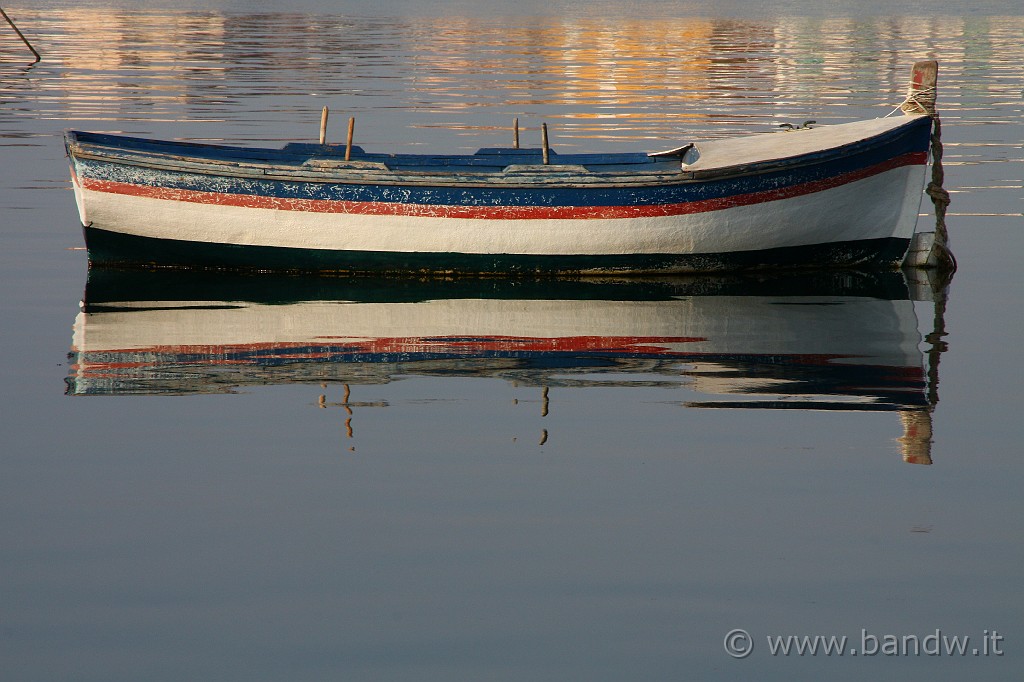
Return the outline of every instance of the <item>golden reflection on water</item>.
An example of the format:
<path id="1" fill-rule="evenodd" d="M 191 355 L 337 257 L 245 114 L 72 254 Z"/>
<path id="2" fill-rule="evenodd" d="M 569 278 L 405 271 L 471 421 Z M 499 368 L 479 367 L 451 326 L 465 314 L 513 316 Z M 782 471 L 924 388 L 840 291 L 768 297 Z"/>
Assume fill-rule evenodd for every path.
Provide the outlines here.
<path id="1" fill-rule="evenodd" d="M 970 166 L 992 162 L 1021 164 L 1021 84 L 1024 80 L 1024 17 L 781 17 L 774 19 L 687 18 L 619 19 L 594 16 L 522 19 L 470 17 L 360 17 L 290 13 L 240 13 L 75 8 L 19 11 L 17 20 L 43 54 L 41 63 L 26 67 L 26 51 L 13 35 L 0 34 L 0 83 L 10 98 L 0 109 L 9 122 L 3 137 L 58 135 L 61 127 L 75 127 L 198 140 L 262 143 L 316 139 L 321 108 L 327 104 L 336 120 L 357 116 L 356 143 L 371 149 L 447 152 L 511 143 L 512 119 L 519 119 L 525 146 L 539 145 L 541 122 L 549 122 L 554 147 L 588 151 L 659 150 L 694 139 L 773 129 L 781 123 L 832 122 L 887 115 L 903 98 L 910 63 L 929 56 L 939 59 L 939 110 L 947 132 L 945 166 L 971 172 Z M 956 198 L 949 216 L 1019 216 L 1019 180 L 1002 187 L 969 178 L 963 191 L 950 187 Z M 999 175 L 1020 178 L 1015 168 Z"/>
<path id="2" fill-rule="evenodd" d="M 883 114 L 899 100 L 910 62 L 933 54 L 941 60 L 942 109 L 989 107 L 990 100 L 1018 101 L 1024 18 L 900 17 L 870 18 L 781 18 L 773 20 L 686 18 L 631 20 L 551 18 L 514 24 L 499 19 L 435 17 L 363 18 L 276 13 L 243 15 L 195 12 L 70 9 L 42 13 L 20 12 L 21 21 L 44 49 L 44 62 L 31 74 L 43 87 L 34 92 L 42 114 L 70 119 L 118 120 L 219 120 L 234 117 L 240 105 L 257 104 L 268 114 L 320 108 L 309 102 L 311 97 L 343 99 L 344 108 L 377 111 L 389 107 L 423 116 L 412 128 L 459 122 L 425 120 L 437 116 L 458 116 L 465 127 L 487 127 L 472 116 L 487 109 L 503 120 L 510 112 L 562 119 L 565 137 L 675 138 L 680 127 L 701 128 L 711 120 L 734 128 L 813 113 L 841 119 Z M 4 62 L 15 46 L 1 43 Z M 977 96 L 966 104 L 961 89 Z"/>

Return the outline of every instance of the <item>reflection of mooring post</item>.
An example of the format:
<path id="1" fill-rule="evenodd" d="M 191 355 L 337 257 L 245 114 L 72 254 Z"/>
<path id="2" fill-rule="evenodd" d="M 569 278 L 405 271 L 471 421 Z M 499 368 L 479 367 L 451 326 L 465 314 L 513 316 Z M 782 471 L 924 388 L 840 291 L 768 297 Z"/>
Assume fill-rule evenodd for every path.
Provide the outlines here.
<path id="1" fill-rule="evenodd" d="M 346 437 L 350 439 L 354 438 L 354 430 L 352 426 L 352 419 L 353 411 L 349 403 L 350 401 L 350 386 L 346 383 L 344 386 L 344 393 L 342 403 L 345 410 L 349 416 L 345 420 Z M 354 448 L 350 448 L 351 451 Z"/>
<path id="2" fill-rule="evenodd" d="M 924 337 L 929 346 L 926 352 L 927 406 L 921 409 L 901 411 L 900 416 L 904 429 L 904 435 L 897 439 L 901 444 L 903 458 L 905 462 L 916 464 L 932 464 L 931 449 L 933 441 L 933 420 L 932 415 L 939 400 L 938 391 L 939 376 L 938 370 L 941 354 L 949 348 L 943 338 L 947 335 L 944 318 L 947 299 L 947 287 L 952 272 L 946 272 L 944 276 L 931 284 L 934 301 L 933 330 Z"/>
<path id="3" fill-rule="evenodd" d="M 544 386 L 542 392 L 542 406 L 541 417 L 547 417 L 549 412 L 549 387 Z M 548 439 L 548 431 L 545 427 L 542 431 L 541 437 L 539 445 L 544 445 Z"/>
<path id="4" fill-rule="evenodd" d="M 935 293 L 935 304 L 933 322 L 933 331 L 925 336 L 925 341 L 931 345 L 927 352 L 928 364 L 928 392 L 927 397 L 929 409 L 933 409 L 939 400 L 938 391 L 938 367 L 941 354 L 947 350 L 948 346 L 943 339 L 947 334 L 944 320 L 944 316 L 947 300 L 947 282 L 935 283 L 938 289 Z"/>
<path id="5" fill-rule="evenodd" d="M 904 264 L 913 267 L 933 268 L 942 271 L 956 271 L 956 262 L 949 247 L 948 230 L 944 220 L 950 200 L 949 193 L 943 188 L 944 172 L 942 165 L 941 121 L 936 109 L 937 89 L 937 62 L 932 60 L 914 63 L 908 95 L 900 108 L 907 115 L 927 114 L 933 118 L 931 141 L 932 165 L 932 177 L 926 190 L 934 205 L 936 221 L 935 232 L 915 234 Z"/>
<path id="6" fill-rule="evenodd" d="M 353 407 L 389 407 L 387 401 L 351 401 L 351 389 L 348 383 L 343 384 L 344 392 L 341 402 L 327 402 L 326 395 L 320 394 L 318 401 L 318 406 L 322 408 L 329 407 L 341 407 L 347 415 L 344 424 L 347 438 L 354 439 L 354 429 L 353 425 L 354 411 Z M 347 450 L 355 452 L 355 447 L 351 446 Z M 327 386 L 323 383 L 323 387 Z"/>
<path id="7" fill-rule="evenodd" d="M 38 62 L 42 59 L 39 54 L 22 33 L 11 19 L 1 7 L 0 9 L 0 13 L 7 22 L 13 29 L 19 37 L 33 54 L 35 57 L 33 64 Z"/>
<path id="8" fill-rule="evenodd" d="M 912 410 L 900 411 L 900 417 L 904 430 L 904 435 L 897 440 L 901 445 L 903 459 L 906 463 L 932 465 L 931 451 L 932 439 L 932 425 L 931 410 Z"/>
<path id="9" fill-rule="evenodd" d="M 349 415 L 353 414 L 350 403 L 350 388 L 348 384 L 344 384 L 344 393 L 342 402 L 342 406 Z"/>

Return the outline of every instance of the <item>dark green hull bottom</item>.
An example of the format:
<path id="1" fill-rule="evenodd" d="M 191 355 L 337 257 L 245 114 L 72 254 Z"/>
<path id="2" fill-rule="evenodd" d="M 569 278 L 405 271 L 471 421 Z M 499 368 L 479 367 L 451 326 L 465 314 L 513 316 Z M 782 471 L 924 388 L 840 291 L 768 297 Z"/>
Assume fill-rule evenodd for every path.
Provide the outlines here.
<path id="1" fill-rule="evenodd" d="M 267 304 L 284 304 L 302 301 L 332 301 L 406 303 L 445 299 L 664 301 L 684 296 L 868 297 L 883 300 L 907 300 L 912 296 L 902 270 L 800 269 L 766 272 L 705 273 L 656 277 L 453 277 L 325 276 L 301 273 L 253 273 L 242 271 L 121 268 L 96 267 L 89 272 L 84 299 L 86 312 L 122 307 L 128 301 L 160 306 L 163 301 L 244 301 Z"/>
<path id="2" fill-rule="evenodd" d="M 233 245 L 159 239 L 127 235 L 85 226 L 85 238 L 91 265 L 123 267 L 161 267 L 228 270 L 354 274 L 461 274 L 484 275 L 603 274 L 654 274 L 724 272 L 754 269 L 831 268 L 898 268 L 910 243 L 907 239 L 889 238 L 740 252 L 700 254 L 550 255 L 381 252 L 325 250 Z"/>

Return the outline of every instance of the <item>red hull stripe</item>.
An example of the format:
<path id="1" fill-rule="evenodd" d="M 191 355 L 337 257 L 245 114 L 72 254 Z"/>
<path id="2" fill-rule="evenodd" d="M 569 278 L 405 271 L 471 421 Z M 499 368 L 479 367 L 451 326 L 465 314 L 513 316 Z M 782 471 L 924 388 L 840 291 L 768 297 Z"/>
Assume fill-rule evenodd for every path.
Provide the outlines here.
<path id="1" fill-rule="evenodd" d="M 502 336 L 472 337 L 387 337 L 353 340 L 321 335 L 307 342 L 274 342 L 235 344 L 218 346 L 196 345 L 160 345 L 141 348 L 107 348 L 101 352 L 122 354 L 143 353 L 204 356 L 214 357 L 235 354 L 256 354 L 259 358 L 276 357 L 326 357 L 340 353 L 388 354 L 418 352 L 436 352 L 476 354 L 510 351 L 525 352 L 570 352 L 625 353 L 638 352 L 662 354 L 673 354 L 665 345 L 707 341 L 702 337 L 575 336 L 569 337 L 524 337 Z M 79 352 L 90 352 L 86 349 L 73 349 Z"/>
<path id="2" fill-rule="evenodd" d="M 191 203 L 314 213 L 505 220 L 548 219 L 603 219 L 660 217 L 708 212 L 786 199 L 820 192 L 908 165 L 923 165 L 928 161 L 926 152 L 913 152 L 860 170 L 792 186 L 707 200 L 649 205 L 599 206 L 481 206 L 416 204 L 392 202 L 362 202 L 335 200 L 282 198 L 262 195 L 237 194 L 178 189 L 85 178 L 80 178 L 82 188 L 99 192 Z"/>

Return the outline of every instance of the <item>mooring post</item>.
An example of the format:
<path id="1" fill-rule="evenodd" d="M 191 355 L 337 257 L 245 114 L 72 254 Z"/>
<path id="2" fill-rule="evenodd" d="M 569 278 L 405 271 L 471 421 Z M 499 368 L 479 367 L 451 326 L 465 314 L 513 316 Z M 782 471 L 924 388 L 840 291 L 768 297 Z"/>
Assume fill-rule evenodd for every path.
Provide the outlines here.
<path id="1" fill-rule="evenodd" d="M 348 124 L 347 139 L 346 144 L 345 161 L 350 161 L 351 157 L 352 146 L 354 131 L 354 117 L 350 117 Z"/>
<path id="2" fill-rule="evenodd" d="M 13 29 L 19 37 L 33 54 L 36 58 L 32 63 L 36 63 L 41 60 L 41 56 L 35 49 L 11 19 L 1 7 L 0 9 L 0 13 L 7 22 Z"/>
<path id="3" fill-rule="evenodd" d="M 934 205 L 936 220 L 935 232 L 931 233 L 919 233 L 914 236 L 904 265 L 929 268 L 952 272 L 956 270 L 956 261 L 949 246 L 948 230 L 944 220 L 950 200 L 949 193 L 943 188 L 944 174 L 942 163 L 941 122 L 936 108 L 937 92 L 937 60 L 919 61 L 913 65 L 907 96 L 900 109 L 905 115 L 928 115 L 933 119 L 931 141 L 932 177 L 926 190 Z"/>
<path id="4" fill-rule="evenodd" d="M 549 148 L 548 129 L 546 123 L 542 123 L 542 157 L 544 166 L 549 164 Z"/>
<path id="5" fill-rule="evenodd" d="M 326 144 L 326 132 L 329 110 L 327 106 L 324 106 L 322 112 L 321 120 L 320 125 L 319 144 L 323 145 Z"/>
<path id="6" fill-rule="evenodd" d="M 519 139 L 519 121 L 518 117 L 514 118 L 513 131 L 513 148 L 516 149 L 520 148 Z"/>

